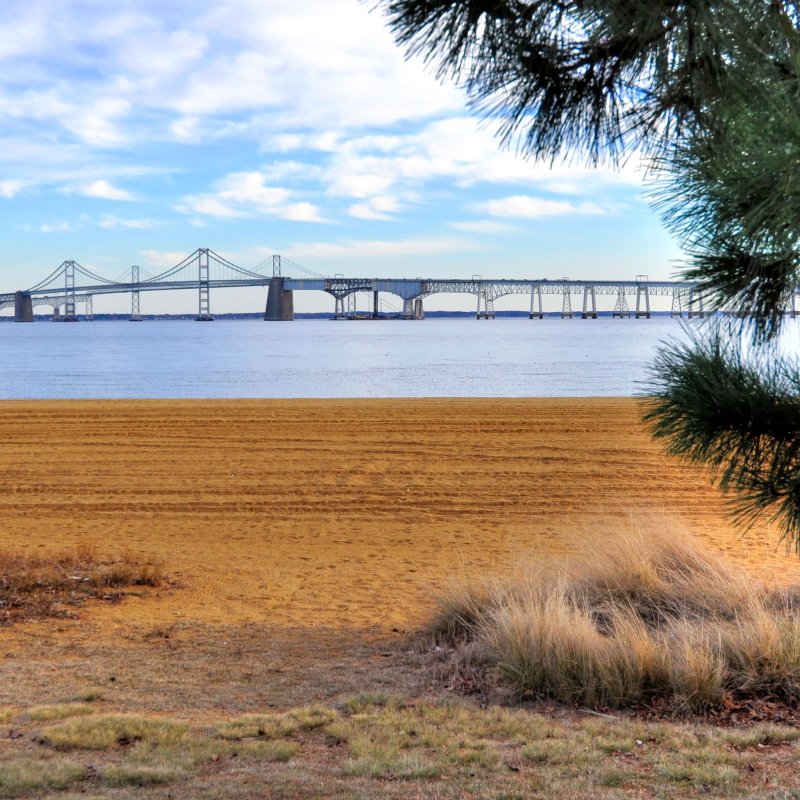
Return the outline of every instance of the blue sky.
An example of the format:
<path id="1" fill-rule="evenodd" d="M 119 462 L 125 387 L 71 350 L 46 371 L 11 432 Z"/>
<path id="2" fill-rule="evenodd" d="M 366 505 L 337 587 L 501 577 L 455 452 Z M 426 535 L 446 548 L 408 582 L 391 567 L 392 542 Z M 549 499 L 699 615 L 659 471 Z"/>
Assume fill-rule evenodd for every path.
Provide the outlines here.
<path id="1" fill-rule="evenodd" d="M 380 16 L 359 0 L 117 0 L 10 0 L 0 5 L 0 206 L 3 236 L 0 291 L 29 287 L 68 258 L 112 278 L 134 263 L 153 273 L 172 265 L 197 248 L 207 246 L 246 267 L 279 252 L 317 273 L 371 276 L 632 278 L 638 272 L 665 279 L 675 273 L 680 252 L 649 207 L 636 158 L 621 169 L 590 169 L 578 157 L 553 166 L 523 161 L 500 148 L 491 126 L 472 116 L 461 93 L 450 84 L 441 85 L 418 60 L 407 61 L 393 43 Z M 263 293 L 219 292 L 214 297 L 213 310 L 260 310 Z M 144 311 L 192 310 L 194 299 L 156 295 L 146 297 Z M 327 309 L 333 302 L 321 296 L 299 299 L 300 310 Z M 96 301 L 97 311 L 124 309 L 128 300 L 105 298 Z M 441 299 L 439 306 L 462 307 L 466 301 Z"/>

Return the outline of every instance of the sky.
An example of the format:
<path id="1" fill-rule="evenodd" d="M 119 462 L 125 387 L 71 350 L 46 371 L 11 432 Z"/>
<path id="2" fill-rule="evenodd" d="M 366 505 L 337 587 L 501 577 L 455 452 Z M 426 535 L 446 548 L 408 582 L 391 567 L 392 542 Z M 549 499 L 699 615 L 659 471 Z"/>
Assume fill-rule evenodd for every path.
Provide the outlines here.
<path id="1" fill-rule="evenodd" d="M 523 160 L 501 146 L 492 124 L 473 115 L 459 87 L 438 81 L 419 59 L 406 60 L 372 3 L 347 0 L 8 0 L 0 4 L 0 291 L 29 288 L 68 258 L 112 279 L 136 263 L 152 274 L 175 264 L 199 247 L 207 247 L 248 268 L 279 252 L 316 274 L 361 277 L 482 277 L 631 279 L 636 273 L 667 279 L 679 269 L 681 254 L 650 206 L 636 158 L 619 168 L 592 168 L 574 153 L 553 165 Z M 217 290 L 211 304 L 216 312 L 263 310 L 265 291 Z M 161 293 L 143 296 L 143 311 L 191 311 L 197 297 Z M 333 299 L 317 294 L 295 300 L 298 310 L 328 310 Z M 128 298 L 103 297 L 95 300 L 95 312 L 127 308 Z M 465 298 L 440 298 L 439 307 L 473 307 Z"/>

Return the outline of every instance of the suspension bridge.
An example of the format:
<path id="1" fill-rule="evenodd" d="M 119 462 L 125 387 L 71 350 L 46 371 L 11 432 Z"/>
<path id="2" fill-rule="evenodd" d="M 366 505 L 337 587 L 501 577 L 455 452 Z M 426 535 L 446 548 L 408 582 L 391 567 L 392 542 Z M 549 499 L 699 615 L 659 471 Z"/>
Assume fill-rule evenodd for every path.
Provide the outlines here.
<path id="1" fill-rule="evenodd" d="M 544 318 L 543 296 L 556 295 L 562 317 L 597 318 L 600 304 L 598 297 L 610 297 L 604 304 L 614 317 L 650 318 L 651 298 L 661 296 L 670 297 L 672 316 L 704 316 L 703 298 L 696 285 L 681 281 L 649 281 L 646 275 L 638 275 L 634 280 L 506 279 L 484 279 L 477 275 L 467 279 L 348 278 L 341 275 L 326 277 L 312 272 L 280 255 L 275 255 L 251 269 L 238 266 L 209 248 L 200 248 L 173 267 L 154 275 L 137 266 L 132 266 L 116 279 L 103 277 L 73 261 L 65 261 L 42 281 L 30 288 L 0 295 L 0 309 L 14 308 L 14 321 L 33 322 L 35 307 L 51 307 L 54 320 L 77 321 L 80 307 L 86 320 L 93 317 L 93 297 L 108 294 L 131 294 L 131 321 L 141 320 L 141 292 L 195 289 L 198 300 L 197 321 L 213 321 L 211 306 L 212 290 L 235 287 L 263 287 L 267 289 L 264 320 L 290 320 L 294 318 L 294 291 L 322 291 L 334 297 L 334 319 L 356 318 L 356 294 L 365 292 L 371 295 L 372 307 L 367 316 L 379 316 L 379 295 L 388 293 L 402 300 L 401 317 L 421 320 L 424 316 L 423 299 L 435 294 L 452 293 L 473 295 L 477 299 L 476 315 L 478 319 L 495 318 L 495 300 L 508 295 L 530 296 L 530 319 Z M 796 317 L 796 304 L 793 296 L 791 314 Z"/>

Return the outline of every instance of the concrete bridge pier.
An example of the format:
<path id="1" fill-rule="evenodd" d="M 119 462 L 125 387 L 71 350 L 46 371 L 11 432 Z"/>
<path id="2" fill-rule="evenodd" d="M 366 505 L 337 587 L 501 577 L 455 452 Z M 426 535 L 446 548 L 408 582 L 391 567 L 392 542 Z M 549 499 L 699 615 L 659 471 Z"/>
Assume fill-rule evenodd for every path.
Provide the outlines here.
<path id="1" fill-rule="evenodd" d="M 687 315 L 689 319 L 697 317 L 701 319 L 705 317 L 703 298 L 702 294 L 697 294 L 692 290 L 690 290 L 687 308 Z M 695 303 L 697 307 L 695 310 Z"/>
<path id="2" fill-rule="evenodd" d="M 495 319 L 494 299 L 485 288 L 477 293 L 477 310 L 476 319 Z M 483 310 L 481 307 L 483 302 Z"/>
<path id="3" fill-rule="evenodd" d="M 293 304 L 293 291 L 284 289 L 284 279 L 281 277 L 273 277 L 270 281 L 266 306 L 264 316 L 264 321 L 290 321 L 294 319 Z"/>
<path id="4" fill-rule="evenodd" d="M 581 317 L 583 319 L 597 319 L 596 296 L 594 286 L 585 286 L 583 294 L 583 305 Z"/>
<path id="5" fill-rule="evenodd" d="M 673 289 L 672 294 L 672 301 L 670 314 L 671 318 L 681 318 L 683 309 L 683 292 L 679 289 Z"/>
<path id="6" fill-rule="evenodd" d="M 14 318 L 15 322 L 33 322 L 33 314 L 32 297 L 22 291 L 16 291 L 14 296 L 15 302 L 15 314 Z"/>
<path id="7" fill-rule="evenodd" d="M 422 297 L 403 298 L 403 313 L 402 315 L 404 319 L 412 319 L 419 320 L 425 318 L 424 312 L 423 301 Z"/>
<path id="8" fill-rule="evenodd" d="M 543 319 L 543 310 L 541 284 L 531 290 L 531 297 L 530 312 L 529 319 Z M 538 306 L 536 309 L 533 302 L 538 299 Z"/>

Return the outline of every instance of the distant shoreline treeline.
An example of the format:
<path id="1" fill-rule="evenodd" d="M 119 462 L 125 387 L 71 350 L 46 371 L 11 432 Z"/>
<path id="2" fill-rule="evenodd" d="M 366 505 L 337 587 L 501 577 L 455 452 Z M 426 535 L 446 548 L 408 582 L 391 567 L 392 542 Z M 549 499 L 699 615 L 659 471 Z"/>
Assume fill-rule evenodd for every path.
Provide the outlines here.
<path id="1" fill-rule="evenodd" d="M 474 311 L 425 311 L 425 318 L 432 319 L 442 318 L 461 319 L 473 319 L 477 316 Z M 184 314 L 141 314 L 142 320 L 195 320 L 196 313 L 186 313 Z M 263 311 L 252 313 L 228 313 L 214 314 L 215 319 L 221 320 L 230 319 L 263 319 Z M 100 321 L 129 321 L 130 313 L 95 313 L 92 319 Z M 332 314 L 327 312 L 303 313 L 297 312 L 294 319 L 325 320 L 333 320 Z M 529 318 L 529 312 L 523 311 L 505 310 L 496 312 L 496 318 Z M 33 318 L 37 321 L 54 321 L 51 314 L 36 314 Z M 382 314 L 376 319 L 383 320 L 401 319 L 399 314 Z M 652 317 L 670 317 L 670 311 L 651 311 Z M 612 311 L 597 311 L 597 317 L 612 318 Z M 545 312 L 544 317 L 561 318 L 561 312 Z M 0 322 L 14 322 L 14 317 L 0 317 Z M 364 314 L 359 313 L 357 320 L 372 319 Z M 573 318 L 581 319 L 581 311 L 573 312 Z M 77 315 L 82 319 L 83 315 Z"/>

